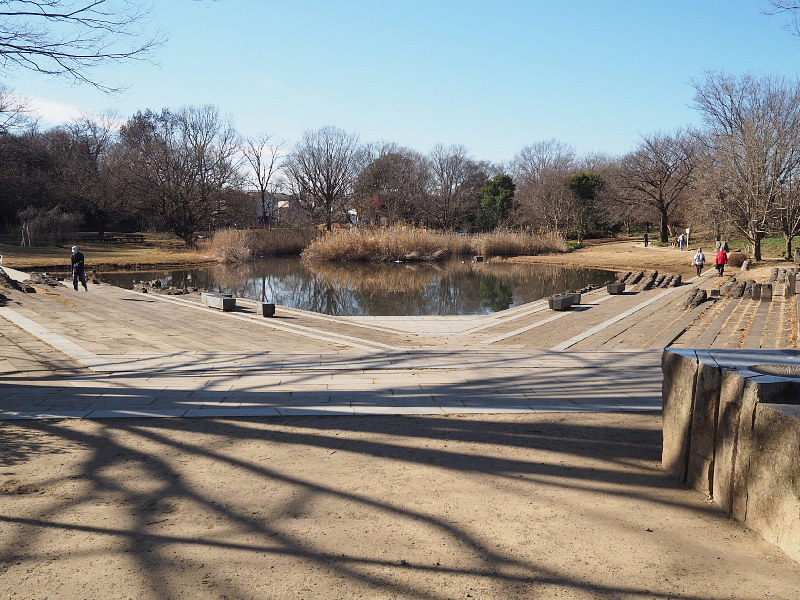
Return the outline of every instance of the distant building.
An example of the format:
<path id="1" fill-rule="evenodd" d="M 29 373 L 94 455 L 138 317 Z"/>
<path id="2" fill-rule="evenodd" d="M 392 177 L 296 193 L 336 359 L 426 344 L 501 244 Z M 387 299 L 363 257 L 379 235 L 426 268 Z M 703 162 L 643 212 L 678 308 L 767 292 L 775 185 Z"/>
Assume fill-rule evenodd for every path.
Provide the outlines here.
<path id="1" fill-rule="evenodd" d="M 262 206 L 260 192 L 257 190 L 249 190 L 245 192 L 256 200 L 256 207 L 257 212 L 256 217 L 259 221 L 266 222 L 278 222 L 289 213 L 294 200 L 291 195 L 277 192 L 267 192 L 265 206 Z"/>

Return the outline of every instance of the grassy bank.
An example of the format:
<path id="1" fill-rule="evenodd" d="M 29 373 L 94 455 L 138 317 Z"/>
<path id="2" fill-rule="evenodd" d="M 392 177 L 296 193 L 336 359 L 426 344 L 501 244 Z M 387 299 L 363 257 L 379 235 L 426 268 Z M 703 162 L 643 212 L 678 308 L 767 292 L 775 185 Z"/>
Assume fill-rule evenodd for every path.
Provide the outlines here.
<path id="1" fill-rule="evenodd" d="M 498 232 L 469 236 L 451 234 L 428 230 L 404 227 L 394 227 L 383 229 L 362 229 L 334 231 L 315 239 L 301 254 L 304 259 L 319 261 L 357 262 L 432 261 L 460 255 L 515 256 L 567 251 L 566 242 L 559 236 L 546 234 L 533 236 L 511 232 Z"/>
<path id="2" fill-rule="evenodd" d="M 100 243 L 92 242 L 78 244 L 86 256 L 87 268 L 91 270 L 113 268 L 136 269 L 146 269 L 152 267 L 173 267 L 206 264 L 214 260 L 203 245 L 195 249 L 187 248 L 181 240 L 168 234 L 145 234 L 144 243 Z M 0 244 L 0 252 L 3 256 L 3 264 L 10 267 L 25 270 L 70 270 L 70 246 L 24 247 Z"/>

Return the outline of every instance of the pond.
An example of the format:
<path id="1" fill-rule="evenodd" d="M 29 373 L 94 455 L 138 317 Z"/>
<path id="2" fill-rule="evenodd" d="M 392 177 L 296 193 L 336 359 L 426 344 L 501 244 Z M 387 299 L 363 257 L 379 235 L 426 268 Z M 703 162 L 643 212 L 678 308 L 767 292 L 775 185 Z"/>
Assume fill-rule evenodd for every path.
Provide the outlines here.
<path id="1" fill-rule="evenodd" d="M 118 286 L 131 288 L 135 281 L 160 279 L 163 284 L 181 288 L 189 286 L 208 291 L 218 291 L 256 300 L 265 299 L 276 304 L 338 316 L 373 315 L 476 315 L 492 313 L 554 294 L 612 280 L 614 274 L 605 270 L 496 262 L 478 263 L 457 259 L 438 263 L 364 264 L 342 263 L 307 264 L 296 258 L 271 258 L 240 265 L 216 265 L 187 269 L 115 272 L 102 273 L 102 279 Z"/>

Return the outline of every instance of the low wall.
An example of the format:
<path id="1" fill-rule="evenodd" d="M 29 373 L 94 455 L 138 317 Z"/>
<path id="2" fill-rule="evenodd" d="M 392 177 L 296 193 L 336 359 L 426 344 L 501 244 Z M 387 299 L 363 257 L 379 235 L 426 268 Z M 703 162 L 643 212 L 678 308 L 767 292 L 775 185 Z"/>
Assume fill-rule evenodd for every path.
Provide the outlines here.
<path id="1" fill-rule="evenodd" d="M 760 533 L 795 559 L 800 561 L 800 356 L 789 351 L 665 349 L 662 357 L 663 383 L 663 436 L 662 467 L 673 477 L 706 494 L 728 514 Z"/>

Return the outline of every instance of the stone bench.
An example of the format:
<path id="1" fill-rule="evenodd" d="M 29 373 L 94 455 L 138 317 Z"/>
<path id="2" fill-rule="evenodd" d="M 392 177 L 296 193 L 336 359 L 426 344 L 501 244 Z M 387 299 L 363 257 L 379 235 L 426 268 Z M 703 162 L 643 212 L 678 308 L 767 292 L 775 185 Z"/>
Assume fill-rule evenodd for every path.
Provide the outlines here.
<path id="1" fill-rule="evenodd" d="M 204 305 L 221 310 L 224 312 L 229 312 L 235 309 L 236 305 L 236 300 L 230 294 L 226 294 L 203 292 L 201 295 L 201 301 Z"/>
<path id="2" fill-rule="evenodd" d="M 560 311 L 568 310 L 573 304 L 573 297 L 570 293 L 570 295 L 561 295 L 550 297 L 548 300 L 549 308 L 553 310 Z"/>
<path id="3" fill-rule="evenodd" d="M 260 302 L 260 311 L 263 317 L 273 317 L 275 314 L 275 303 Z"/>
<path id="4" fill-rule="evenodd" d="M 796 355 L 776 350 L 708 350 L 666 349 L 662 357 L 663 383 L 663 433 L 662 466 L 670 476 L 706 494 L 728 514 L 760 533 L 795 559 L 800 561 L 800 490 L 796 484 L 800 479 L 800 361 Z"/>
<path id="5" fill-rule="evenodd" d="M 608 294 L 613 295 L 619 295 L 625 293 L 626 283 L 612 283 L 607 285 L 607 290 Z"/>

